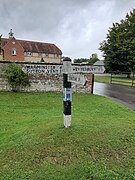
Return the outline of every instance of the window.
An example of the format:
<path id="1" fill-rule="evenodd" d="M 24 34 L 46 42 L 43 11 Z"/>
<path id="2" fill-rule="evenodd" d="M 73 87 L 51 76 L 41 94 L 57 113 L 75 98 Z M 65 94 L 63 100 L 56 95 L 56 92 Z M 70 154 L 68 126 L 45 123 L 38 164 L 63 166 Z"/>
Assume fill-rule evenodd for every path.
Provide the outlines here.
<path id="1" fill-rule="evenodd" d="M 27 56 L 31 56 L 33 54 L 31 52 L 27 52 Z"/>
<path id="2" fill-rule="evenodd" d="M 15 56 L 16 54 L 16 48 L 12 48 L 12 55 Z"/>

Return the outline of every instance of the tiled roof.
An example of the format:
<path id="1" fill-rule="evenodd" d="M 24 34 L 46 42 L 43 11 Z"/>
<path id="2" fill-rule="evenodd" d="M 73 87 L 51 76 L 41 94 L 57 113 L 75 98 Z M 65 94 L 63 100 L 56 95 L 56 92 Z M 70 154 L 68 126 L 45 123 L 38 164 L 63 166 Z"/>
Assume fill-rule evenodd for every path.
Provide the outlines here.
<path id="1" fill-rule="evenodd" d="M 7 43 L 9 40 L 10 39 L 2 38 L 1 39 L 1 46 L 4 47 Z"/>
<path id="2" fill-rule="evenodd" d="M 25 52 L 33 52 L 42 53 L 53 54 L 57 54 L 62 55 L 62 51 L 54 44 L 41 42 L 28 41 L 24 40 L 18 40 L 16 39 L 21 45 L 24 49 Z M 1 43 L 2 47 L 6 45 L 9 40 L 10 39 L 5 38 L 1 38 Z"/>

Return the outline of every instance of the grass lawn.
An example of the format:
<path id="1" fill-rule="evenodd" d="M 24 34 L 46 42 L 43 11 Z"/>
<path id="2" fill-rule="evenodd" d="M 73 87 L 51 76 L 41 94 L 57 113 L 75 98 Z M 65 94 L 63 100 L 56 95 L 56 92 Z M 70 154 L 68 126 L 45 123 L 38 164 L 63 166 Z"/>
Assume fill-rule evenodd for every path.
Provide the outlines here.
<path id="1" fill-rule="evenodd" d="M 107 98 L 94 95 L 84 94 L 73 94 L 72 111 L 72 127 L 68 129 L 63 128 L 63 95 L 58 93 L 20 93 L 0 92 L 0 180 L 53 180 L 74 180 L 79 179 L 84 180 L 89 179 L 93 180 L 120 179 L 131 180 L 135 179 L 135 113 L 127 108 Z"/>
<path id="2" fill-rule="evenodd" d="M 114 75 L 113 73 L 112 79 L 112 83 L 115 84 L 120 84 L 128 86 L 132 86 L 133 85 L 131 84 L 134 83 L 135 86 L 135 79 L 135 78 L 133 78 L 134 77 L 128 78 L 127 79 L 127 74 L 117 75 L 118 74 Z M 133 82 L 132 81 L 132 78 L 134 79 L 134 80 Z"/>
<path id="3" fill-rule="evenodd" d="M 119 74 L 121 75 L 115 74 L 117 75 L 113 74 L 112 79 L 112 84 L 117 84 L 121 85 L 132 86 L 132 78 L 127 78 L 127 74 L 121 74 L 123 75 Z M 99 75 L 98 74 L 94 76 L 95 83 L 96 82 L 107 83 L 108 85 L 111 81 L 111 75 L 110 74 L 104 75 L 105 74 Z M 135 86 L 135 79 L 134 77 L 134 81 L 133 84 L 134 82 L 133 86 Z"/>
<path id="4" fill-rule="evenodd" d="M 109 84 L 110 82 L 110 76 L 112 75 L 95 75 L 94 78 L 95 81 L 98 82 L 105 83 Z"/>

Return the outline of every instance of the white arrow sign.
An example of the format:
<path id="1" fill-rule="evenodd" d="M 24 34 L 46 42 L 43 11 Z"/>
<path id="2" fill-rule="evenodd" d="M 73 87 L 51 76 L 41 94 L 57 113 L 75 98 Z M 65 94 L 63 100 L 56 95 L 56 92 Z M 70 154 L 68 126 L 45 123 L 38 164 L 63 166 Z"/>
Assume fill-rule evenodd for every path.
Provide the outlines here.
<path id="1" fill-rule="evenodd" d="M 85 84 L 87 80 L 86 75 L 82 74 L 68 74 L 68 81 L 73 83 L 78 84 L 85 85 Z"/>

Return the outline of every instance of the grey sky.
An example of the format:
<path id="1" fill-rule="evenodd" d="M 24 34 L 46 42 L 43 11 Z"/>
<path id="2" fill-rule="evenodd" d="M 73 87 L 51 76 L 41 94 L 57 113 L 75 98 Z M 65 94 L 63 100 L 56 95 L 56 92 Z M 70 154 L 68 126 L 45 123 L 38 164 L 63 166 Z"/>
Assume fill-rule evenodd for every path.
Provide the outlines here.
<path id="1" fill-rule="evenodd" d="M 105 38 L 108 30 L 112 25 L 112 23 L 118 22 L 125 17 L 126 13 L 135 8 L 135 0 L 0 0 L 0 34 L 3 34 L 3 37 L 8 37 L 9 30 L 12 28 L 16 38 L 20 39 L 40 41 L 55 43 L 62 51 L 64 56 L 68 56 L 73 59 L 82 57 L 87 58 L 93 53 L 97 53 L 102 60 L 101 53 L 98 49 L 100 44 Z"/>

